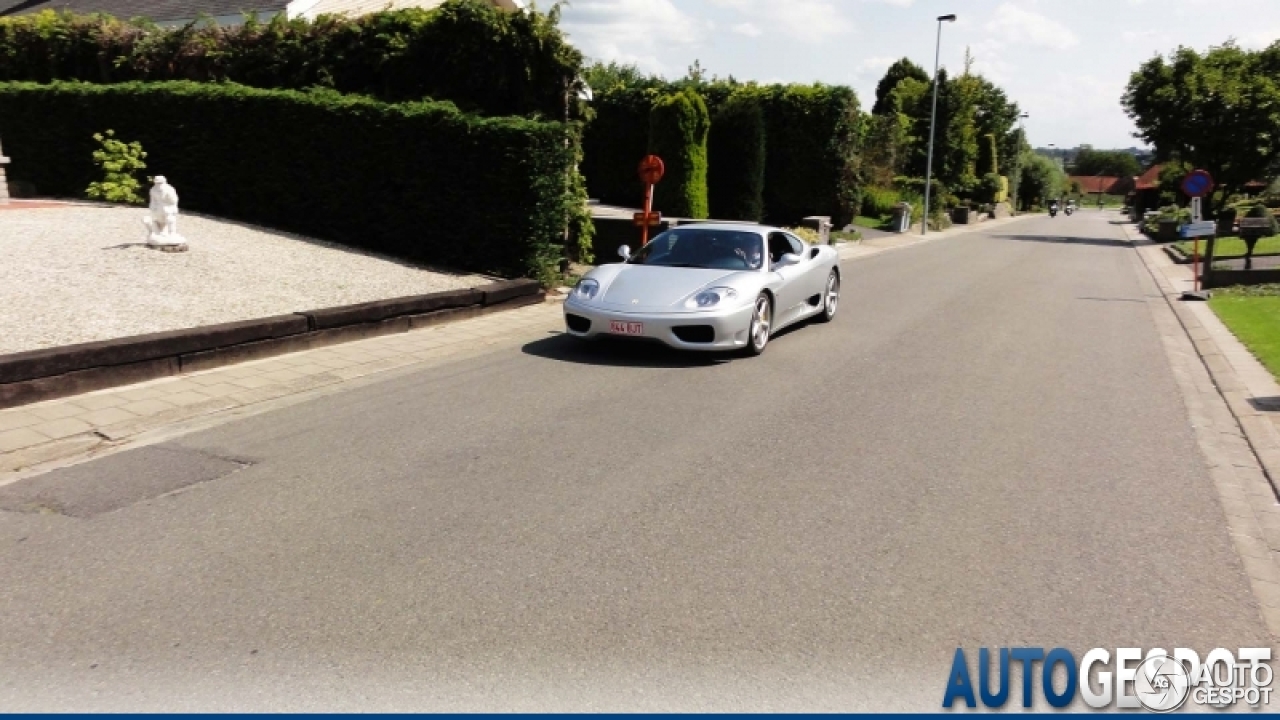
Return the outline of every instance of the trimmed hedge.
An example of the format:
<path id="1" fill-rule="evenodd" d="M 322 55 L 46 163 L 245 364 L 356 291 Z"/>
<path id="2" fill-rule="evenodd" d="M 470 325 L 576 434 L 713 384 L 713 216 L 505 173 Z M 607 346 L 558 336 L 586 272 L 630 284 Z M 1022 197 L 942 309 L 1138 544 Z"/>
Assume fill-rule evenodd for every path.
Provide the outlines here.
<path id="1" fill-rule="evenodd" d="M 437 8 L 379 12 L 352 19 L 324 15 L 314 21 L 278 17 L 266 24 L 252 20 L 240 26 L 220 27 L 202 23 L 168 29 L 101 16 L 44 13 L 0 18 L 0 82 L 74 80 L 97 83 L 188 80 L 208 82 L 227 81 L 268 89 L 303 89 L 317 85 L 394 102 L 429 99 L 453 101 L 460 109 L 494 115 L 533 115 L 559 120 L 566 119 L 566 97 L 581 71 L 582 57 L 558 29 L 558 12 L 502 11 L 481 0 L 449 0 Z"/>
<path id="2" fill-rule="evenodd" d="M 808 215 L 831 215 L 837 228 L 851 222 L 859 206 L 861 181 L 857 163 L 857 129 L 860 118 L 857 96 L 849 87 L 818 85 L 763 86 L 722 82 L 699 85 L 697 92 L 704 98 L 713 118 L 728 100 L 742 93 L 757 100 L 764 115 L 766 150 L 764 189 L 764 220 L 775 225 L 793 226 Z M 635 169 L 647 146 L 648 112 L 659 91 L 649 88 L 616 88 L 598 94 L 592 104 L 597 116 L 585 128 L 583 169 L 591 196 L 605 202 L 636 207 L 644 197 Z M 713 167 L 709 171 L 714 177 L 719 171 Z"/>
<path id="3" fill-rule="evenodd" d="M 113 129 L 120 138 L 139 141 L 148 154 L 148 172 L 165 175 L 180 191 L 184 209 L 251 222 L 421 262 L 502 274 L 539 276 L 560 260 L 571 201 L 570 177 L 576 150 L 576 126 L 517 118 L 483 119 L 461 113 L 449 103 L 388 103 L 331 92 L 270 91 L 228 84 L 176 83 L 77 84 L 0 83 L 0 128 L 14 178 L 31 182 L 45 195 L 81 196 L 95 175 L 93 133 Z"/>
<path id="4" fill-rule="evenodd" d="M 622 88 L 596 94 L 592 104 L 595 116 L 586 127 L 583 137 L 583 161 L 580 168 L 587 181 L 588 194 L 604 203 L 639 208 L 643 200 L 644 187 L 637 174 L 638 165 L 648 151 L 649 139 L 649 116 L 656 94 L 651 90 Z"/>
<path id="5" fill-rule="evenodd" d="M 765 118 L 758 98 L 742 93 L 732 97 L 719 108 L 712 119 L 708 142 L 708 188 L 711 216 L 720 219 L 733 219 L 759 222 L 764 216 L 763 193 L 765 177 L 766 147 Z"/>
<path id="6" fill-rule="evenodd" d="M 670 216 L 701 219 L 709 216 L 707 180 L 707 143 L 710 121 L 707 108 L 702 98 L 693 90 L 685 90 L 657 99 L 650 113 L 649 152 L 662 158 L 665 165 L 664 178 L 654 187 L 654 209 Z"/>
<path id="7" fill-rule="evenodd" d="M 852 222 L 860 203 L 860 179 L 857 169 L 857 124 L 859 114 L 857 96 L 851 88 L 840 86 L 776 86 L 768 87 L 762 98 L 766 119 L 767 150 L 764 195 L 766 221 L 775 225 L 795 225 L 806 216 L 830 215 L 836 228 Z"/>

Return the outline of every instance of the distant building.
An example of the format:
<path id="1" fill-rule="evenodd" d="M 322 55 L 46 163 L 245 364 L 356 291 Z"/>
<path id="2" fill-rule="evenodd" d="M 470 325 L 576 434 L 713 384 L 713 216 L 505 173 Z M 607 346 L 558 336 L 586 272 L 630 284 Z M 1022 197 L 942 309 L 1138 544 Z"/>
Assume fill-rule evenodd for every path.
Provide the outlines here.
<path id="1" fill-rule="evenodd" d="M 1076 183 L 1080 186 L 1082 194 L 1126 195 L 1135 188 L 1135 178 L 1104 176 L 1068 176 L 1069 183 Z"/>
<path id="2" fill-rule="evenodd" d="M 162 26 L 182 25 L 203 18 L 208 18 L 220 25 L 240 25 L 247 13 L 264 22 L 282 13 L 289 19 L 300 18 L 312 19 L 321 14 L 344 14 L 353 17 L 389 9 L 419 8 L 430 9 L 442 4 L 445 0 L 0 0 L 0 17 L 24 15 L 46 10 L 69 11 L 78 14 L 102 13 L 123 19 L 146 18 Z M 526 7 L 526 0 L 488 0 L 495 6 L 505 10 L 515 10 Z"/>

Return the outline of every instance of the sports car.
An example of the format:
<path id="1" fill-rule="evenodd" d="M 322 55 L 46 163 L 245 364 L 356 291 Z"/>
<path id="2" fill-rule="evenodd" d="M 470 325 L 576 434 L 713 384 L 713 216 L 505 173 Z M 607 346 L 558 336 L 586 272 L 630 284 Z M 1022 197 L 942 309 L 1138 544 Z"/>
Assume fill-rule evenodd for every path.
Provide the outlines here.
<path id="1" fill-rule="evenodd" d="M 708 223 L 678 226 L 656 236 L 633 255 L 625 244 L 618 251 L 624 262 L 599 265 L 581 278 L 563 304 L 567 333 L 580 338 L 627 337 L 654 340 L 679 349 L 709 351 L 737 350 L 759 356 L 777 331 L 811 317 L 830 322 L 837 310 L 840 288 L 838 252 L 831 246 L 809 244 L 783 229 L 744 223 Z"/>

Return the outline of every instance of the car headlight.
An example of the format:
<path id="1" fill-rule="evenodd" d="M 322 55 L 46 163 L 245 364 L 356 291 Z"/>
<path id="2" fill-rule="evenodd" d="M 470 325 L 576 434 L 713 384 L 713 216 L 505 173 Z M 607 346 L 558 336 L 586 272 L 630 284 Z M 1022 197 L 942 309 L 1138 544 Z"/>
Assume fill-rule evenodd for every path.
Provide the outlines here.
<path id="1" fill-rule="evenodd" d="M 599 284 L 595 279 L 585 278 L 578 282 L 572 293 L 574 297 L 583 300 L 588 300 L 592 299 L 598 294 L 599 288 Z"/>
<path id="2" fill-rule="evenodd" d="M 686 302 L 686 307 L 693 309 L 708 309 L 716 306 L 723 301 L 735 299 L 738 295 L 737 291 L 731 288 L 725 287 L 716 287 L 701 291 L 696 294 Z"/>

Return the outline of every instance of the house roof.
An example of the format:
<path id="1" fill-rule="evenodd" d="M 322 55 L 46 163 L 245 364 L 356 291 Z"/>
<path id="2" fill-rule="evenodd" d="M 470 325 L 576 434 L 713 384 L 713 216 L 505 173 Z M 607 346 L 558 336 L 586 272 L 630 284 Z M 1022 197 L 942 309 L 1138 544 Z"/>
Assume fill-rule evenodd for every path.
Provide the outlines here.
<path id="1" fill-rule="evenodd" d="M 236 16 L 246 12 L 274 14 L 284 11 L 289 4 L 289 0 L 0 0 L 0 16 L 24 15 L 44 10 L 69 11 L 79 14 L 105 13 L 118 18 L 127 19 L 142 17 L 158 22 L 194 19 L 203 15 L 215 17 Z"/>
<path id="2" fill-rule="evenodd" d="M 1160 172 L 1163 166 L 1158 163 L 1145 171 L 1138 179 L 1136 186 L 1136 190 L 1150 190 L 1158 188 Z"/>
<path id="3" fill-rule="evenodd" d="M 1079 184 L 1083 193 L 1110 193 L 1115 186 L 1121 181 L 1121 178 L 1112 176 L 1069 176 L 1069 181 L 1074 182 Z"/>

